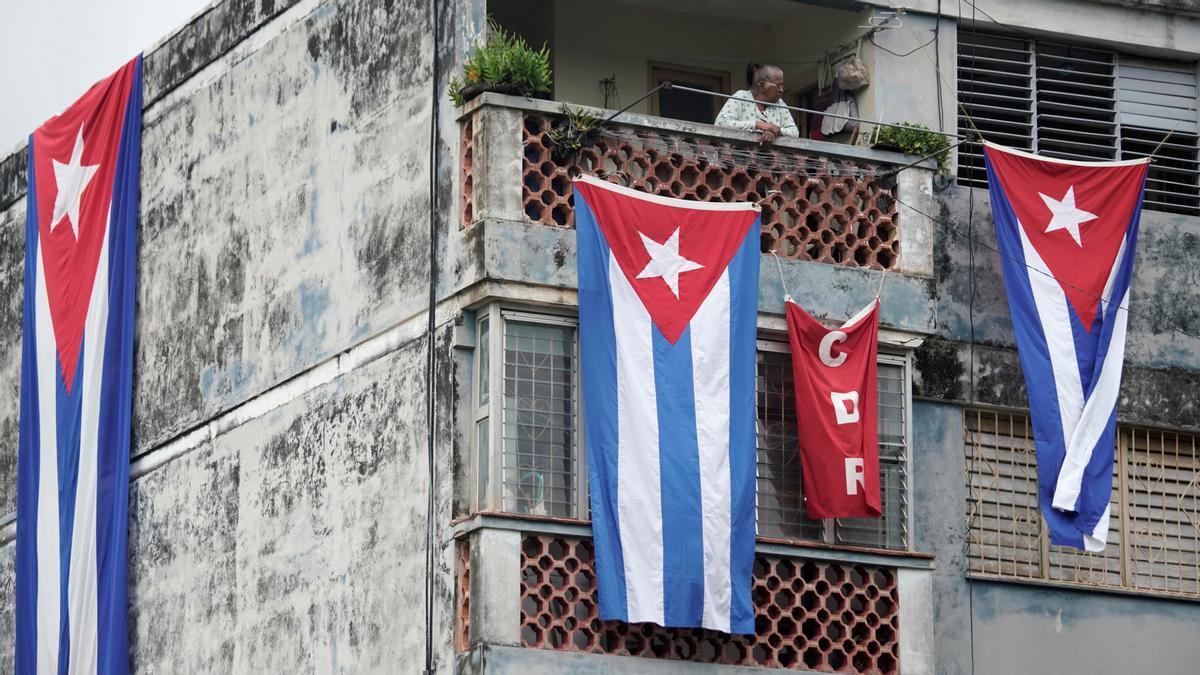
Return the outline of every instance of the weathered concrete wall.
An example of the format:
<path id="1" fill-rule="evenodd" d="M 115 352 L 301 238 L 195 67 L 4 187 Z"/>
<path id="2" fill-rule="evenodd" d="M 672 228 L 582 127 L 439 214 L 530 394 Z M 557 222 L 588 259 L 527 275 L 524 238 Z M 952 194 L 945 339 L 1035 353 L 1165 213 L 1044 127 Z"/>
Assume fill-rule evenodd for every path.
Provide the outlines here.
<path id="1" fill-rule="evenodd" d="M 362 2 L 298 3 L 193 77 L 177 84 L 147 109 L 144 123 L 135 396 L 135 455 L 146 450 L 424 308 L 428 281 L 428 142 L 431 36 L 425 3 Z M 5 324 L 19 328 L 24 209 L 19 201 L 0 218 L 0 280 Z M 183 52 L 221 39 L 213 28 L 196 37 L 186 32 L 147 58 L 147 99 L 178 64 L 157 54 Z M 0 406 L 0 471 L 5 491 L 15 484 L 12 459 L 16 444 L 17 403 L 6 396 Z M 0 336 L 0 388 L 14 393 L 19 370 L 19 329 Z M 0 510 L 12 510 L 12 494 L 0 492 Z M 226 22 L 248 19 L 235 13 Z"/>
<path id="2" fill-rule="evenodd" d="M 978 20 L 981 29 L 992 23 L 985 13 L 1001 24 L 1028 32 L 1051 36 L 1069 36 L 1112 45 L 1134 46 L 1139 51 L 1149 51 L 1163 57 L 1182 56 L 1193 58 L 1200 41 L 1200 17 L 1195 0 L 1006 0 L 1002 2 L 970 3 L 965 0 L 911 0 L 905 3 L 907 11 L 933 15 L 940 10 L 944 15 Z M 895 5 L 887 0 L 861 0 L 867 4 L 891 10 Z"/>
<path id="3" fill-rule="evenodd" d="M 417 672 L 423 667 L 427 398 L 424 328 L 430 278 L 429 170 L 433 42 L 429 2 L 383 0 L 224 0 L 146 54 L 134 407 L 134 480 L 131 490 L 130 563 L 131 659 L 137 672 Z M 0 356 L 0 516 L 14 509 L 23 279 L 24 151 L 0 159 Z M 439 319 L 437 398 L 435 644 L 436 663 L 450 665 L 450 559 L 445 538 L 458 443 L 453 425 L 457 387 L 445 317 Z M 483 24 L 483 2 L 442 3 L 442 83 Z M 0 636 L 0 664 L 12 664 L 13 540 L 0 534 Z M 438 198 L 444 212 L 453 204 L 457 132 L 447 105 L 442 107 Z M 444 231 L 450 218 L 441 212 L 435 220 Z"/>
<path id="4" fill-rule="evenodd" d="M 973 200 L 969 188 L 953 185 L 939 195 L 938 232 L 935 242 L 936 295 L 934 300 L 938 339 L 927 341 L 917 353 L 914 395 L 939 399 L 1019 407 L 1027 405 L 1000 267 L 987 190 L 975 188 Z M 1150 211 L 1143 211 L 1130 302 L 1131 312 L 1126 350 L 1126 364 L 1119 410 L 1122 421 L 1200 429 L 1200 366 L 1200 342 L 1178 331 L 1200 336 L 1200 270 L 1195 263 L 1200 254 L 1200 218 Z M 972 260 L 970 240 L 976 241 Z"/>
<path id="5" fill-rule="evenodd" d="M 1044 588 L 1023 588 L 1011 585 L 973 582 L 973 595 L 975 675 L 1022 673 L 1157 673 L 1179 675 L 1195 674 L 1200 659 L 1200 641 L 1196 641 L 1196 627 L 1200 619 L 1200 606 L 1193 603 Z"/>
<path id="6" fill-rule="evenodd" d="M 970 609 L 970 590 L 965 577 L 967 563 L 964 545 L 967 536 L 966 503 L 966 479 L 962 437 L 962 409 L 956 405 L 923 401 L 915 401 L 912 414 L 912 474 L 913 493 L 909 501 L 912 509 L 913 545 L 916 550 L 936 554 L 933 576 L 933 617 L 936 672 L 945 675 L 971 675 Z"/>

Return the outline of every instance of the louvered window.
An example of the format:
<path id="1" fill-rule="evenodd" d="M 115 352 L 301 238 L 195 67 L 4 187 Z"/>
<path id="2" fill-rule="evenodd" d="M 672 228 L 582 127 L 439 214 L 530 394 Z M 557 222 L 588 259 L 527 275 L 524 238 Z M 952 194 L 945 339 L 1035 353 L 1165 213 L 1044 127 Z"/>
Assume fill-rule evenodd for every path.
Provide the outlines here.
<path id="1" fill-rule="evenodd" d="M 1195 107 L 1197 87 L 1195 64 L 1153 61 L 1085 47 L 965 30 L 959 32 L 958 68 L 960 113 L 958 125 L 961 134 L 972 128 L 968 116 L 987 140 L 1052 157 L 1080 160 L 1117 160 L 1149 156 L 1158 148 L 1151 167 L 1144 204 L 1149 209 L 1200 216 L 1200 134 Z M 961 184 L 987 187 L 981 146 L 972 143 L 960 146 L 958 179 Z"/>
<path id="2" fill-rule="evenodd" d="M 1161 593 L 1200 599 L 1200 497 L 1196 489 L 1200 479 L 1200 442 L 1195 435 L 1120 425 L 1116 441 L 1108 543 L 1103 553 L 1087 553 L 1068 547 L 1050 546 L 1038 505 L 1036 453 L 1029 416 L 1024 413 L 969 410 L 965 412 L 964 433 L 968 490 L 967 510 L 969 567 L 971 575 Z"/>

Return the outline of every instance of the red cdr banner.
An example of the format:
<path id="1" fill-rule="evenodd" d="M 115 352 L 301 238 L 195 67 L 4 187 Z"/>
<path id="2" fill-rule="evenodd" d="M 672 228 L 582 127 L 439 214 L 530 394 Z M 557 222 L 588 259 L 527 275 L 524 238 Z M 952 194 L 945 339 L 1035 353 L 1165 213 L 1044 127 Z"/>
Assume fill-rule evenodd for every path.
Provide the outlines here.
<path id="1" fill-rule="evenodd" d="M 807 515 L 812 518 L 855 517 L 879 517 L 881 512 L 878 457 L 877 396 L 876 370 L 879 302 L 875 300 L 840 327 L 830 329 L 818 322 L 792 301 L 786 303 L 795 385 L 795 398 Z"/>

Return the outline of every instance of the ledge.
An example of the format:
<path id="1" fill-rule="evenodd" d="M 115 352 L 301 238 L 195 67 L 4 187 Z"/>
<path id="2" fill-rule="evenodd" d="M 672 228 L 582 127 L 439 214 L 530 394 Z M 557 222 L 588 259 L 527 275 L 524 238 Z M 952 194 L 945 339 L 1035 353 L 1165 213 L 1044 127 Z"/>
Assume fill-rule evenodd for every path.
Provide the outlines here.
<path id="1" fill-rule="evenodd" d="M 1160 590 L 1147 590 L 1090 585 L 1076 582 L 1015 578 L 972 572 L 968 572 L 965 576 L 969 581 L 1005 585 L 1020 586 L 1076 593 L 1087 593 L 1129 597 L 1155 602 L 1169 600 L 1192 604 L 1200 603 L 1200 596 L 1182 595 Z"/>
<path id="2" fill-rule="evenodd" d="M 781 137 L 772 146 L 878 164 L 905 165 L 918 161 L 918 156 L 891 151 L 798 138 Z M 629 112 L 625 112 L 612 121 L 618 124 L 648 128 L 715 139 L 738 141 L 757 145 L 760 137 L 755 133 L 698 123 Z M 506 108 L 546 114 L 561 114 L 561 107 L 565 104 L 605 119 L 614 114 L 615 110 L 579 105 L 569 102 L 551 101 L 487 92 L 468 102 L 458 109 L 458 120 L 463 120 L 484 107 Z M 932 171 L 936 169 L 936 163 L 932 160 L 925 160 L 915 165 Z"/>
<path id="3" fill-rule="evenodd" d="M 564 675 L 643 673 L 649 675 L 750 675 L 756 673 L 780 673 L 779 669 L 762 667 L 707 664 L 679 660 L 598 654 L 519 647 L 509 647 L 483 644 L 456 655 L 456 672 L 472 675 Z M 808 670 L 787 670 L 788 673 L 816 673 Z"/>
<path id="4" fill-rule="evenodd" d="M 470 229 L 450 235 L 459 238 L 460 260 L 449 266 L 452 272 L 439 292 L 448 297 L 463 293 L 488 282 L 516 284 L 524 288 L 556 289 L 552 294 L 574 306 L 577 277 L 576 232 L 572 229 L 551 227 L 540 223 L 487 218 L 477 221 Z M 765 254 L 760 256 L 760 279 L 758 293 L 759 324 L 762 329 L 786 332 L 784 299 L 785 288 L 799 305 L 819 319 L 839 323 L 870 301 L 879 288 L 880 271 L 804 260 L 777 259 Z M 925 275 L 901 270 L 887 273 L 882 291 L 881 338 L 895 347 L 914 348 L 935 331 L 935 306 L 927 300 L 934 291 L 935 280 Z M 479 302 L 483 297 L 473 297 L 471 303 Z"/>
<path id="5" fill-rule="evenodd" d="M 809 542 L 761 538 L 757 539 L 756 552 L 790 558 L 800 558 L 916 570 L 934 570 L 934 555 L 927 553 L 853 547 L 839 547 Z M 490 529 L 574 537 L 592 537 L 590 521 L 574 519 L 534 517 L 511 514 L 488 513 L 484 512 L 458 520 L 450 528 L 450 537 L 454 539 L 464 537 L 477 530 Z"/>

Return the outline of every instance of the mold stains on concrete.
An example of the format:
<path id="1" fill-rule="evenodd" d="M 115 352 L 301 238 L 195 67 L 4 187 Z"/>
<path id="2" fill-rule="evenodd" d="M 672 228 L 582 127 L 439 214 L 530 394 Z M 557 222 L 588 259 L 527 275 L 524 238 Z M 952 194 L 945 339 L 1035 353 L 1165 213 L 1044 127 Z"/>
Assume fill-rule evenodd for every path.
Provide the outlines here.
<path id="1" fill-rule="evenodd" d="M 140 672 L 308 672 L 318 663 L 334 672 L 414 672 L 419 669 L 420 622 L 396 621 L 422 602 L 424 507 L 424 339 L 416 339 L 390 355 L 362 367 L 268 415 L 231 430 L 208 444 L 136 481 L 131 492 L 131 630 L 134 667 Z M 447 330 L 438 340 L 448 348 Z"/>
<path id="2" fill-rule="evenodd" d="M 0 157 L 0 210 L 5 209 L 25 197 L 27 186 L 26 180 L 27 176 L 26 168 L 27 150 L 24 146 L 5 157 Z"/>
<path id="3" fill-rule="evenodd" d="M 965 369 L 958 359 L 957 350 L 953 344 L 936 340 L 927 340 L 914 352 L 913 396 L 949 400 L 963 400 L 963 390 L 961 382 Z"/>
<path id="4" fill-rule="evenodd" d="M 0 211 L 0 326 L 6 327 L 0 333 L 0 513 L 8 513 L 15 509 L 16 495 L 17 451 L 19 436 L 19 402 L 24 293 L 25 204 L 22 199 L 5 211 Z"/>
<path id="5" fill-rule="evenodd" d="M 166 92 L 187 80 L 206 65 L 227 52 L 248 36 L 299 0 L 227 0 L 214 5 L 182 29 L 162 46 L 144 57 L 144 100 L 149 104 Z"/>
<path id="6" fill-rule="evenodd" d="M 430 25 L 427 7 L 419 3 L 383 4 L 375 2 L 354 2 L 341 4 L 319 31 L 312 34 L 305 43 L 306 51 L 311 61 L 330 66 L 339 81 L 361 83 L 352 92 L 350 111 L 356 116 L 391 99 L 394 92 L 406 81 L 428 81 L 431 73 L 428 40 Z"/>

